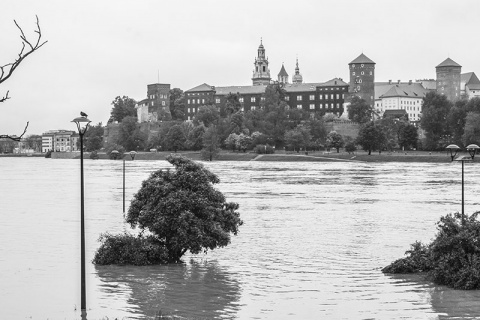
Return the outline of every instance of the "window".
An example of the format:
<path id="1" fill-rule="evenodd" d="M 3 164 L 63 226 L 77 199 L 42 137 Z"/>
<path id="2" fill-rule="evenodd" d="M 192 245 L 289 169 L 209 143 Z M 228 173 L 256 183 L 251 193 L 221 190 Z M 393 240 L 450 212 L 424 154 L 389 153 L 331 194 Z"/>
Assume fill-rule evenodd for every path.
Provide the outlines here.
<path id="1" fill-rule="evenodd" d="M 266 71 L 266 67 L 264 65 L 263 67 L 263 72 L 265 72 Z"/>
<path id="2" fill-rule="evenodd" d="M 355 76 L 355 72 L 351 72 L 353 73 L 351 74 Z"/>
<path id="3" fill-rule="evenodd" d="M 154 102 L 152 100 L 151 103 L 152 107 L 154 104 Z"/>
<path id="4" fill-rule="evenodd" d="M 315 109 L 315 105 L 314 104 L 310 104 L 310 109 Z"/>
<path id="5" fill-rule="evenodd" d="M 342 94 L 342 99 L 344 99 L 344 94 Z"/>
<path id="6" fill-rule="evenodd" d="M 300 105 L 297 105 L 297 109 L 302 109 L 302 105 L 298 104 Z"/>
<path id="7" fill-rule="evenodd" d="M 165 106 L 166 105 L 165 101 L 162 101 L 162 106 Z"/>
<path id="8" fill-rule="evenodd" d="M 370 75 L 373 75 L 373 73 L 374 72 L 370 71 Z"/>
<path id="9" fill-rule="evenodd" d="M 202 104 L 206 103 L 205 102 L 205 99 L 202 99 Z"/>
<path id="10" fill-rule="evenodd" d="M 320 108 L 323 108 L 323 103 L 320 103 Z"/>
<path id="11" fill-rule="evenodd" d="M 314 95 L 311 95 L 309 96 L 310 100 L 314 100 L 314 98 L 315 100 Z"/>
<path id="12" fill-rule="evenodd" d="M 190 113 L 190 108 L 187 108 L 187 112 Z"/>
<path id="13" fill-rule="evenodd" d="M 289 96 L 285 96 L 285 101 L 289 101 Z"/>
<path id="14" fill-rule="evenodd" d="M 319 96 L 320 101 L 321 100 L 323 99 L 323 95 L 321 93 Z"/>
<path id="15" fill-rule="evenodd" d="M 340 97 L 340 95 L 338 94 L 336 94 L 336 99 L 339 99 Z"/>
<path id="16" fill-rule="evenodd" d="M 261 97 L 261 101 L 265 101 L 265 97 Z"/>
<path id="17" fill-rule="evenodd" d="M 195 108 L 192 108 L 192 112 L 195 113 Z"/>
<path id="18" fill-rule="evenodd" d="M 302 101 L 302 96 L 300 95 L 297 96 L 297 101 Z"/>
<path id="19" fill-rule="evenodd" d="M 253 106 L 252 105 L 251 110 L 255 110 L 255 108 L 257 107 Z"/>
<path id="20" fill-rule="evenodd" d="M 361 64 L 362 69 L 364 66 L 364 64 Z"/>
<path id="21" fill-rule="evenodd" d="M 251 97 L 251 102 L 256 102 L 256 98 L 255 97 Z M 253 108 L 253 110 L 254 110 L 254 109 Z"/>
<path id="22" fill-rule="evenodd" d="M 358 79 L 360 80 L 357 82 L 362 83 L 362 79 Z"/>
<path id="23" fill-rule="evenodd" d="M 200 104 L 200 99 L 197 99 L 197 103 Z"/>
<path id="24" fill-rule="evenodd" d="M 362 70 L 361 75 L 364 75 L 364 71 L 363 72 Z"/>
<path id="25" fill-rule="evenodd" d="M 241 111 L 243 112 L 244 111 L 244 107 L 241 107 Z"/>
<path id="26" fill-rule="evenodd" d="M 244 98 L 242 97 L 240 97 L 239 100 L 239 102 L 243 103 L 244 102 Z"/>
<path id="27" fill-rule="evenodd" d="M 338 108 L 340 107 L 338 102 L 336 105 L 337 109 Z"/>
<path id="28" fill-rule="evenodd" d="M 187 104 L 190 104 L 190 99 L 188 99 L 187 102 Z"/>
<path id="29" fill-rule="evenodd" d="M 216 98 L 216 103 L 219 104 L 220 102 L 220 98 Z"/>
<path id="30" fill-rule="evenodd" d="M 331 98 L 333 101 L 334 97 L 334 94 L 331 94 L 330 96 L 330 100 Z"/>

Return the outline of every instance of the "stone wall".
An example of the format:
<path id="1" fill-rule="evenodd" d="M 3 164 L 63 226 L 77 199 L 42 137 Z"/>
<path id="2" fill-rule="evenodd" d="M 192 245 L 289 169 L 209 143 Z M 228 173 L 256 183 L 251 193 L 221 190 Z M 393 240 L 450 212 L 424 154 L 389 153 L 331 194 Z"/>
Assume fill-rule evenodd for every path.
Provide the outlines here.
<path id="1" fill-rule="evenodd" d="M 348 136 L 354 139 L 358 136 L 358 131 L 359 133 L 360 126 L 358 123 L 347 120 L 342 121 L 344 120 L 338 121 L 328 122 L 326 124 L 327 133 L 331 131 L 335 131 L 344 137 Z"/>

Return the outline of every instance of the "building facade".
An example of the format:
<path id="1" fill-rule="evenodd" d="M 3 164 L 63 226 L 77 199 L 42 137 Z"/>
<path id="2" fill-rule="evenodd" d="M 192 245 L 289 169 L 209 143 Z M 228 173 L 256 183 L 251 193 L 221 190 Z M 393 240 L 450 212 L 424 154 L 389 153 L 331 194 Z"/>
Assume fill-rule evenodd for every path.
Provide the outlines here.
<path id="1" fill-rule="evenodd" d="M 78 133 L 74 131 L 64 130 L 52 130 L 46 132 L 42 134 L 42 152 L 44 153 L 49 151 L 58 152 L 68 152 L 79 151 L 78 143 L 79 139 Z"/>
<path id="2" fill-rule="evenodd" d="M 349 74 L 350 78 L 349 85 L 349 94 L 352 96 L 357 96 L 365 100 L 369 105 L 374 106 L 375 86 L 375 63 L 365 55 L 363 53 L 355 59 L 349 63 Z"/>
<path id="3" fill-rule="evenodd" d="M 170 113 L 170 84 L 155 83 L 147 85 L 147 98 L 142 100 L 137 103 L 135 107 L 137 111 L 137 118 L 139 123 L 146 122 L 158 121 L 160 120 L 169 119 Z"/>
<path id="4" fill-rule="evenodd" d="M 461 74 L 461 65 L 460 65 L 451 59 L 448 58 L 436 66 L 436 88 L 437 92 L 446 96 L 450 101 L 455 101 L 461 98 L 460 90 Z"/>
<path id="5" fill-rule="evenodd" d="M 467 73 L 461 74 L 461 82 L 460 89 L 461 97 L 464 98 L 470 99 L 476 97 L 480 97 L 480 81 L 474 72 L 471 72 Z"/>

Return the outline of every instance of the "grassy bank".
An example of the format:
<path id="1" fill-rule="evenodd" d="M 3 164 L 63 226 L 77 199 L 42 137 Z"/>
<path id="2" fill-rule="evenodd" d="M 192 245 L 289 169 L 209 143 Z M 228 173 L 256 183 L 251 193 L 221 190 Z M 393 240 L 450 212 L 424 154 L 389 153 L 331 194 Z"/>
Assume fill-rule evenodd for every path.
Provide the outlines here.
<path id="1" fill-rule="evenodd" d="M 411 151 L 405 152 L 382 152 L 380 155 L 377 151 L 369 156 L 367 152 L 359 151 L 349 155 L 347 152 L 341 152 L 309 151 L 308 153 L 302 152 L 292 152 L 278 151 L 274 154 L 259 155 L 252 152 L 234 152 L 227 150 L 222 150 L 219 155 L 217 161 L 265 161 L 288 162 L 310 162 L 333 161 L 383 162 L 415 162 L 438 163 L 446 163 L 450 162 L 450 158 L 447 152 Z M 138 152 L 134 160 L 150 160 L 154 161 L 163 160 L 173 152 L 169 151 L 164 151 L 160 152 Z M 180 151 L 176 153 L 193 160 L 202 160 L 200 152 L 196 151 Z M 100 152 L 98 154 L 100 159 L 109 159 L 106 153 Z M 125 160 L 132 161 L 130 156 L 127 152 L 124 157 Z M 89 153 L 84 154 L 85 159 L 89 159 Z M 78 160 L 78 153 L 72 156 Z M 37 154 L 34 156 L 45 156 L 42 154 Z M 68 154 L 66 153 L 61 153 L 62 156 Z M 467 155 L 466 153 L 460 155 Z"/>

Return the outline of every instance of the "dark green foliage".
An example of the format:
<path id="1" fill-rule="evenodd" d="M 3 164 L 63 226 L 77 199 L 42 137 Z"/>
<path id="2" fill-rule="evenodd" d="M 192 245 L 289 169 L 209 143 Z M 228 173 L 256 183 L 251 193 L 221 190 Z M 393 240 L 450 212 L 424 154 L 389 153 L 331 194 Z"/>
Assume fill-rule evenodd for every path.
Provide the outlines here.
<path id="1" fill-rule="evenodd" d="M 348 108 L 348 118 L 353 121 L 360 123 L 365 123 L 371 121 L 374 113 L 373 107 L 367 104 L 365 100 L 355 95 L 352 99 L 350 104 Z"/>
<path id="2" fill-rule="evenodd" d="M 125 149 L 129 151 L 133 151 L 144 150 L 147 143 L 148 136 L 140 130 L 140 126 L 137 122 L 137 118 L 129 116 L 123 119 L 120 125 L 119 129 L 119 133 L 117 141 L 116 140 L 117 144 L 122 145 Z"/>
<path id="3" fill-rule="evenodd" d="M 45 158 L 51 158 L 52 150 L 48 150 L 50 151 L 47 151 L 46 155 L 45 153 Z"/>
<path id="4" fill-rule="evenodd" d="M 117 235 L 113 235 L 106 233 L 100 236 L 99 241 L 101 244 L 99 248 L 96 252 L 92 262 L 97 265 L 110 265 L 114 264 L 119 265 L 149 265 L 166 263 L 168 257 L 165 249 L 161 243 L 153 236 L 134 236 L 126 233 Z"/>
<path id="5" fill-rule="evenodd" d="M 423 99 L 422 111 L 422 115 L 420 123 L 421 127 L 425 130 L 426 140 L 426 148 L 434 150 L 440 147 L 445 147 L 440 145 L 446 143 L 440 140 L 445 136 L 449 136 L 451 133 L 448 124 L 447 118 L 452 107 L 452 103 L 443 95 L 436 92 L 428 92 Z"/>
<path id="6" fill-rule="evenodd" d="M 212 105 L 203 105 L 205 106 L 200 106 L 196 115 L 195 116 L 195 121 L 197 122 L 201 122 L 206 127 L 208 127 L 213 124 L 216 124 L 220 118 L 220 115 L 218 111 L 216 106 Z"/>
<path id="7" fill-rule="evenodd" d="M 204 132 L 203 137 L 203 148 L 201 152 L 202 159 L 205 160 L 211 161 L 218 158 L 219 150 L 219 144 L 220 144 L 218 135 L 216 127 L 212 125 Z"/>
<path id="8" fill-rule="evenodd" d="M 382 270 L 384 273 L 406 273 L 427 272 L 427 277 L 436 283 L 441 285 L 445 285 L 458 289 L 480 289 L 480 222 L 476 219 L 480 212 L 476 212 L 462 222 L 462 215 L 458 213 L 453 214 L 449 214 L 441 218 L 437 225 L 439 231 L 434 240 L 430 244 L 425 246 L 418 242 L 414 243 L 411 250 L 406 252 L 407 257 L 397 260 Z"/>
<path id="9" fill-rule="evenodd" d="M 133 99 L 127 96 L 119 97 L 118 95 L 112 103 L 113 107 L 111 111 L 111 116 L 108 122 L 113 122 L 115 121 L 120 122 L 126 117 L 135 117 L 136 119 L 137 113 L 135 107 L 136 101 Z"/>
<path id="10" fill-rule="evenodd" d="M 97 151 L 92 151 L 90 154 L 89 158 L 93 160 L 95 160 L 99 159 L 99 155 L 98 155 Z"/>
<path id="11" fill-rule="evenodd" d="M 85 135 L 84 139 L 85 151 L 89 152 L 92 151 L 100 150 L 103 146 L 103 140 L 104 128 L 101 123 L 99 123 L 95 126 L 90 126 L 86 132 Z"/>
<path id="12" fill-rule="evenodd" d="M 141 230 L 148 230 L 166 248 L 168 255 L 168 262 L 178 262 L 187 250 L 194 254 L 230 244 L 230 233 L 237 234 L 239 226 L 243 224 L 238 211 L 238 203 L 227 202 L 221 192 L 213 188 L 213 184 L 219 183 L 218 177 L 206 169 L 200 164 L 181 156 L 169 155 L 166 160 L 175 166 L 175 170 L 158 170 L 142 183 L 141 189 L 135 194 L 127 215 L 126 220 L 133 228 L 138 226 Z"/>
<path id="13" fill-rule="evenodd" d="M 164 147 L 168 150 L 173 150 L 177 153 L 177 150 L 185 148 L 185 144 L 187 140 L 183 131 L 181 125 L 175 125 L 171 127 L 170 127 L 164 139 Z"/>
<path id="14" fill-rule="evenodd" d="M 106 153 L 111 160 L 115 160 L 123 158 L 125 151 L 125 150 L 123 147 L 123 146 L 112 143 L 111 144 L 107 144 L 107 145 L 105 148 Z M 111 152 L 115 150 L 119 153 Z"/>
<path id="15" fill-rule="evenodd" d="M 343 147 L 345 143 L 344 142 L 343 137 L 335 131 L 331 131 L 327 136 L 326 140 L 326 144 L 327 148 L 335 148 L 337 152 L 338 153 L 339 153 L 339 149 Z"/>
<path id="16" fill-rule="evenodd" d="M 169 91 L 170 95 L 169 97 L 170 99 L 170 111 L 172 119 L 173 120 L 177 120 L 181 121 L 185 120 L 185 96 L 182 90 L 178 88 L 174 88 Z"/>
<path id="17" fill-rule="evenodd" d="M 386 143 L 386 139 L 385 134 L 382 129 L 382 126 L 377 125 L 372 121 L 362 126 L 356 139 L 356 143 L 362 146 L 363 150 L 368 151 L 368 154 L 371 155 L 371 152 L 375 150 L 380 150 L 384 147 Z"/>
<path id="18" fill-rule="evenodd" d="M 353 153 L 357 150 L 356 145 L 353 141 L 349 141 L 351 142 L 346 143 L 345 147 L 345 151 L 349 153 Z"/>

